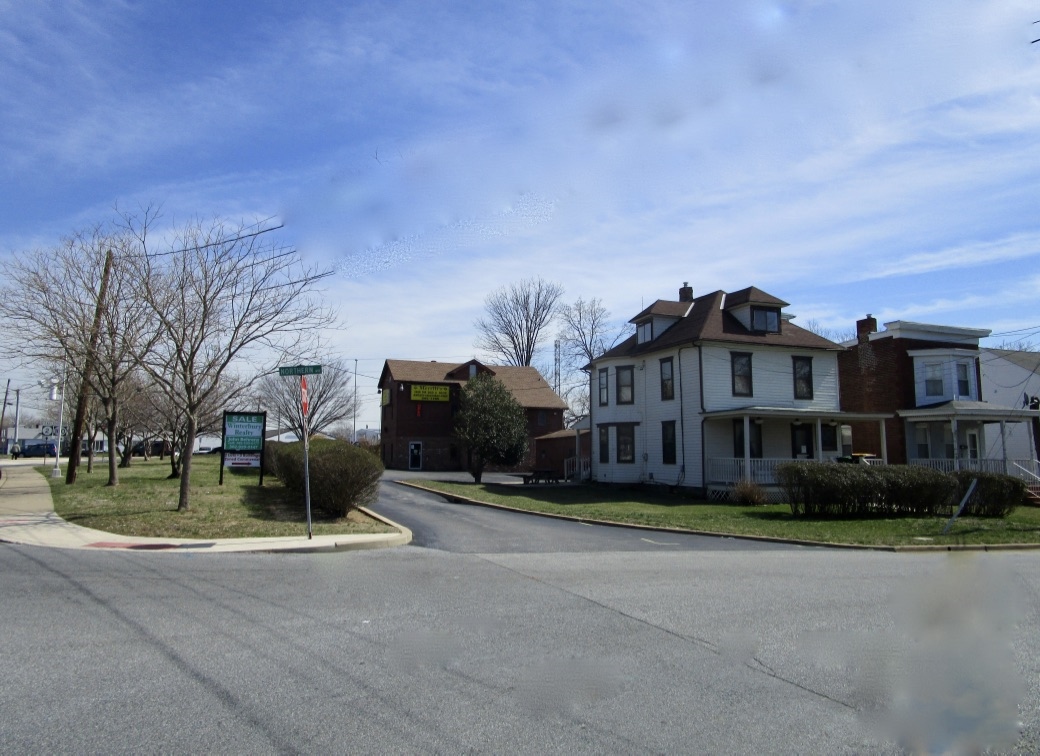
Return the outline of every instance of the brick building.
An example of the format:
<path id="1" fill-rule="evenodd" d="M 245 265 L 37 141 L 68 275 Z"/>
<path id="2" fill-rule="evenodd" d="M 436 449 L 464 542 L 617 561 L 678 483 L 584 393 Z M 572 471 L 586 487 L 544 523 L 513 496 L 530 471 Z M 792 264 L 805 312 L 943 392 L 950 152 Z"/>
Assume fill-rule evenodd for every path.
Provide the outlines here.
<path id="1" fill-rule="evenodd" d="M 470 378 L 482 373 L 489 374 L 501 381 L 525 410 L 528 424 L 529 452 L 521 467 L 530 467 L 534 460 L 534 439 L 563 429 L 565 404 L 534 367 L 488 366 L 476 360 L 460 364 L 387 359 L 378 382 L 381 399 L 381 446 L 384 465 L 390 469 L 441 471 L 466 469 L 466 451 L 454 437 L 454 416 L 458 410 L 461 389 Z"/>
<path id="2" fill-rule="evenodd" d="M 1005 435 L 1009 424 L 1027 422 L 1035 412 L 984 402 L 979 340 L 990 335 L 990 330 L 896 321 L 887 323 L 880 333 L 876 319 L 869 315 L 857 323 L 857 341 L 838 355 L 842 411 L 853 413 L 872 412 L 888 413 L 882 438 L 861 423 L 852 423 L 853 451 L 885 456 L 893 464 L 923 464 L 941 469 L 985 466 L 986 433 Z M 1002 472 L 1016 461 L 1005 457 L 992 469 Z M 1024 460 L 1030 467 L 1036 460 Z"/>

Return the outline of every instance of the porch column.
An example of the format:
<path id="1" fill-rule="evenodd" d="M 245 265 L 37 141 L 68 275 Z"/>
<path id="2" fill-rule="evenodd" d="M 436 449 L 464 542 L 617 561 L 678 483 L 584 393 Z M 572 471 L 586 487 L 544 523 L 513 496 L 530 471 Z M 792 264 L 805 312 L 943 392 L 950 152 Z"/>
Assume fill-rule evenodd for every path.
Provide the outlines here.
<path id="1" fill-rule="evenodd" d="M 750 471 L 751 461 L 750 428 L 751 419 L 749 415 L 744 415 L 743 420 L 744 434 L 743 432 L 744 450 L 744 479 L 748 480 L 752 480 L 751 469 Z"/>
<path id="2" fill-rule="evenodd" d="M 881 419 L 879 422 L 880 440 L 881 448 L 881 455 L 883 464 L 888 465 L 887 439 L 885 419 Z"/>
<path id="3" fill-rule="evenodd" d="M 816 423 L 815 455 L 816 461 L 821 462 L 822 460 L 822 422 L 821 418 L 817 418 Z"/>
<path id="4" fill-rule="evenodd" d="M 951 431 L 953 439 L 954 469 L 959 470 L 960 468 L 960 458 L 958 438 L 958 429 L 956 417 L 952 417 L 950 421 L 951 425 Z"/>
<path id="5" fill-rule="evenodd" d="M 1006 447 L 1005 422 L 1002 418 L 1000 422 L 1000 433 L 1002 452 L 1003 471 L 1005 475 L 1008 474 L 1008 461 Z"/>

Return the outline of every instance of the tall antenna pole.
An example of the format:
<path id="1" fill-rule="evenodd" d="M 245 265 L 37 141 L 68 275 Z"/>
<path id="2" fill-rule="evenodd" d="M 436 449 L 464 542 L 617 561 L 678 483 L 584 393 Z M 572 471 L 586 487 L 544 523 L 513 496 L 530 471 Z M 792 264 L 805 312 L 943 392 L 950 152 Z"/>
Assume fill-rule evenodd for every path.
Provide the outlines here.
<path id="1" fill-rule="evenodd" d="M 561 342 L 559 338 L 554 341 L 554 364 L 553 387 L 554 390 L 558 395 L 560 391 L 561 371 Z"/>

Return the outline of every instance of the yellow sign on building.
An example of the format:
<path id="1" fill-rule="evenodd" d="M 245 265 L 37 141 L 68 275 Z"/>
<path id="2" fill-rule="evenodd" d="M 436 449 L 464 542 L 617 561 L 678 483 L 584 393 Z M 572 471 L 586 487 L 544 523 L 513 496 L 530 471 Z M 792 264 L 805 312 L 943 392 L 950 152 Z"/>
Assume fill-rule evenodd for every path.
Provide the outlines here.
<path id="1" fill-rule="evenodd" d="M 435 385 L 413 384 L 411 387 L 411 401 L 436 402 L 448 402 L 450 397 L 450 387 L 446 385 Z"/>

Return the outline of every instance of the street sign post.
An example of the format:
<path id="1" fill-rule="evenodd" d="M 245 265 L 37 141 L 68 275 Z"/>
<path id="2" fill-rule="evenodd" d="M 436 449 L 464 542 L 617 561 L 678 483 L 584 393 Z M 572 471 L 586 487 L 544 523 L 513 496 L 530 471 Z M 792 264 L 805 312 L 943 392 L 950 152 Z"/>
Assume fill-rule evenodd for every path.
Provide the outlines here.
<path id="1" fill-rule="evenodd" d="M 311 497 L 310 499 L 309 473 L 309 447 L 308 414 L 309 406 L 307 390 L 307 383 L 305 375 L 301 375 L 301 400 L 304 453 L 305 481 L 305 498 L 308 539 L 312 539 Z"/>
<path id="2" fill-rule="evenodd" d="M 297 365 L 295 366 L 278 367 L 280 377 L 293 376 L 302 376 L 322 373 L 322 365 Z"/>

